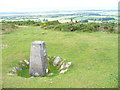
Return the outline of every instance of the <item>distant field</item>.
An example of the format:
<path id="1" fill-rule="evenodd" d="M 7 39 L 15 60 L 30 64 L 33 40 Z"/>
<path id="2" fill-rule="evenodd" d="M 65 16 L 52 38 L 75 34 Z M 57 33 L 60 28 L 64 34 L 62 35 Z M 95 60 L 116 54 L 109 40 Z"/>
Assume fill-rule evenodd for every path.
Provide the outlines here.
<path id="1" fill-rule="evenodd" d="M 0 16 L 10 16 L 23 15 L 50 15 L 53 14 L 51 15 L 56 14 L 72 14 L 76 12 L 58 12 L 60 13 L 56 12 L 58 13 L 37 13 L 25 14 L 0 14 Z"/>
<path id="2" fill-rule="evenodd" d="M 80 21 L 83 20 L 93 20 L 93 22 L 97 21 L 97 20 L 101 22 L 100 18 L 101 19 L 102 18 L 110 18 L 106 20 L 105 21 L 106 22 L 112 22 L 117 23 L 118 21 L 118 12 L 115 10 L 112 11 L 108 10 L 99 11 L 95 10 L 92 11 L 91 9 L 91 11 L 87 10 L 86 11 L 78 10 L 73 10 L 69 11 L 58 11 L 42 12 L 15 12 L 11 13 L 13 12 L 9 13 L 10 12 L 6 13 L 8 12 L 4 13 L 0 12 L 0 21 L 1 23 L 3 19 L 4 22 L 4 20 L 9 21 L 25 21 L 27 20 L 40 21 L 44 22 L 44 19 L 48 19 L 46 20 L 49 21 L 60 20 L 60 22 L 69 22 L 70 20 L 71 19 Z M 112 19 L 112 20 L 110 19 L 111 17 Z M 104 22 L 104 20 L 102 21 L 103 22 Z"/>
<path id="3" fill-rule="evenodd" d="M 15 31 L 5 34 L 3 34 L 2 39 L 3 39 L 3 43 L 6 47 L 2 48 L 2 58 L 3 56 L 2 63 L 2 67 L 3 85 L 2 83 L 3 88 L 117 88 L 118 86 L 118 35 L 113 33 L 97 32 L 90 33 L 86 32 L 63 32 L 58 31 L 44 30 L 39 27 L 31 26 L 27 26 L 29 27 L 20 27 Z M 32 78 L 28 78 L 17 76 L 9 76 L 7 75 L 8 71 L 22 60 L 25 59 L 29 60 L 30 54 L 30 47 L 32 42 L 37 40 L 41 40 L 45 41 L 47 49 L 47 52 L 49 56 L 59 56 L 68 60 L 66 61 L 71 61 L 73 65 L 69 68 L 68 72 L 51 77 L 47 77 L 41 78 L 43 77 Z"/>

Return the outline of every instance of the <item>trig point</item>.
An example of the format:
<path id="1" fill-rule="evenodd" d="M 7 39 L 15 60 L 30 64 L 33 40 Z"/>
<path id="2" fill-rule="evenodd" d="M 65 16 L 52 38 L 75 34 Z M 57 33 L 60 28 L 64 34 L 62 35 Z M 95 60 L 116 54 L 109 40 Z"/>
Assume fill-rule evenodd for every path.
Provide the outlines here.
<path id="1" fill-rule="evenodd" d="M 44 41 L 34 41 L 31 46 L 30 59 L 30 68 L 29 73 L 30 75 L 39 76 L 45 76 L 45 75 L 48 71 L 48 63 L 46 50 L 45 43 Z"/>

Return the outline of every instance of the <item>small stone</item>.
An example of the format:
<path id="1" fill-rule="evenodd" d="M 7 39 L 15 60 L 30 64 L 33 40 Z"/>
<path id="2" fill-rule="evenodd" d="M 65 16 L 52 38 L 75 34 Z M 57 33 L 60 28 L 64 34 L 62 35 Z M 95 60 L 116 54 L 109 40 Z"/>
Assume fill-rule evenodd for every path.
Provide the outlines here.
<path id="1" fill-rule="evenodd" d="M 12 70 L 12 72 L 17 72 L 15 66 Z"/>
<path id="2" fill-rule="evenodd" d="M 54 59 L 53 66 L 56 66 L 61 59 L 60 57 L 57 57 Z"/>
<path id="3" fill-rule="evenodd" d="M 68 71 L 68 69 L 64 69 L 66 70 L 61 70 L 60 73 L 64 73 Z"/>
<path id="4" fill-rule="evenodd" d="M 16 67 L 16 69 L 21 71 L 23 69 L 20 67 Z"/>
<path id="5" fill-rule="evenodd" d="M 60 67 L 64 62 L 65 61 L 67 60 L 65 59 L 63 59 L 59 64 L 57 67 L 58 70 Z"/>
<path id="6" fill-rule="evenodd" d="M 38 76 L 39 76 L 39 74 L 37 72 L 33 75 Z"/>
<path id="7" fill-rule="evenodd" d="M 62 68 L 67 68 L 71 66 L 72 62 L 67 62 L 69 63 L 63 63 L 60 68 L 59 70 L 64 69 Z"/>
<path id="8" fill-rule="evenodd" d="M 59 69 L 60 70 L 64 68 L 65 68 L 65 63 L 63 63 Z"/>
<path id="9" fill-rule="evenodd" d="M 68 62 L 67 64 L 66 62 L 66 67 L 67 67 L 71 66 L 72 62 Z"/>
<path id="10" fill-rule="evenodd" d="M 31 77 L 29 78 L 36 78 L 33 76 Z"/>
<path id="11" fill-rule="evenodd" d="M 17 74 L 9 73 L 6 74 L 9 75 L 17 76 Z"/>
<path id="12" fill-rule="evenodd" d="M 25 58 L 24 62 L 28 65 L 29 65 L 29 63 Z"/>
<path id="13" fill-rule="evenodd" d="M 50 76 L 54 75 L 54 73 L 49 73 L 48 76 Z"/>
<path id="14" fill-rule="evenodd" d="M 21 65 L 25 67 L 27 65 L 23 64 Z"/>

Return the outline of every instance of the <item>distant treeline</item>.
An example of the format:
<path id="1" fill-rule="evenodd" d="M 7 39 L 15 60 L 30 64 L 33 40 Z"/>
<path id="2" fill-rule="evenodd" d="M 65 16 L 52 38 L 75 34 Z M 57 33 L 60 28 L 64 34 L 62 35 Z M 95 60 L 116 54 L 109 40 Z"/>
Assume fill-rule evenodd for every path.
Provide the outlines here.
<path id="1" fill-rule="evenodd" d="M 3 22 L 3 26 L 2 30 L 7 30 L 4 28 L 13 28 L 11 27 L 16 28 L 17 25 L 26 26 L 40 26 L 41 28 L 54 30 L 65 31 L 70 31 L 74 32 L 72 31 L 88 32 L 94 32 L 101 31 L 106 32 L 117 33 L 118 31 L 117 24 L 115 23 L 80 23 L 76 21 L 77 22 L 73 22 L 71 19 L 71 22 L 64 23 L 60 23 L 57 19 L 57 21 L 45 21 L 44 23 L 42 22 L 38 22 L 27 20 L 29 21 L 21 21 L 7 22 Z"/>
<path id="2" fill-rule="evenodd" d="M 36 15 L 37 18 L 38 17 L 49 18 L 53 18 L 65 16 L 70 16 L 79 15 L 82 16 L 80 15 L 85 16 L 87 16 L 85 15 L 90 16 L 94 16 L 92 15 L 97 16 L 102 16 L 100 14 L 96 13 L 87 12 L 85 13 L 79 13 L 65 14 L 57 14 L 43 15 Z M 28 17 L 34 18 L 35 16 L 34 15 L 30 15 L 22 16 L 20 15 L 16 17 L 29 18 Z M 9 18 L 7 17 L 9 16 L 2 16 L 3 17 L 0 17 L 2 19 L 4 19 Z M 11 16 L 13 17 L 9 17 L 10 18 L 14 18 L 17 16 Z M 26 14 L 24 13 L 15 13 L 18 14 Z M 10 13 L 5 13 L 8 14 L 12 14 Z M 28 14 L 30 14 L 29 12 Z"/>
<path id="3" fill-rule="evenodd" d="M 23 25 L 21 26 L 27 26 L 31 25 L 34 26 L 32 25 L 37 26 L 38 26 L 42 23 L 41 22 L 37 22 L 30 20 L 26 20 L 28 21 L 3 21 L 2 23 L 6 24 L 5 23 L 10 24 L 21 25 L 19 26 Z"/>

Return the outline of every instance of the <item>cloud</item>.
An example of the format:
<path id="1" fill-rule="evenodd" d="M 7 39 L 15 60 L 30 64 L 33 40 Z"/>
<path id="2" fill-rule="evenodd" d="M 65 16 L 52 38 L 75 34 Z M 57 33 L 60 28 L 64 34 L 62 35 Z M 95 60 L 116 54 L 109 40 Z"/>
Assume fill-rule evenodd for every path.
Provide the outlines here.
<path id="1" fill-rule="evenodd" d="M 92 8 L 90 9 L 97 8 L 108 8 L 112 9 L 113 8 L 117 8 L 117 5 L 119 0 L 1 0 L 0 5 L 0 12 L 5 12 L 10 11 L 8 12 L 15 11 L 33 11 L 44 10 L 48 10 L 63 9 L 77 9 L 78 7 L 78 9 L 82 8 L 80 9 L 89 8 L 87 9 Z"/>

